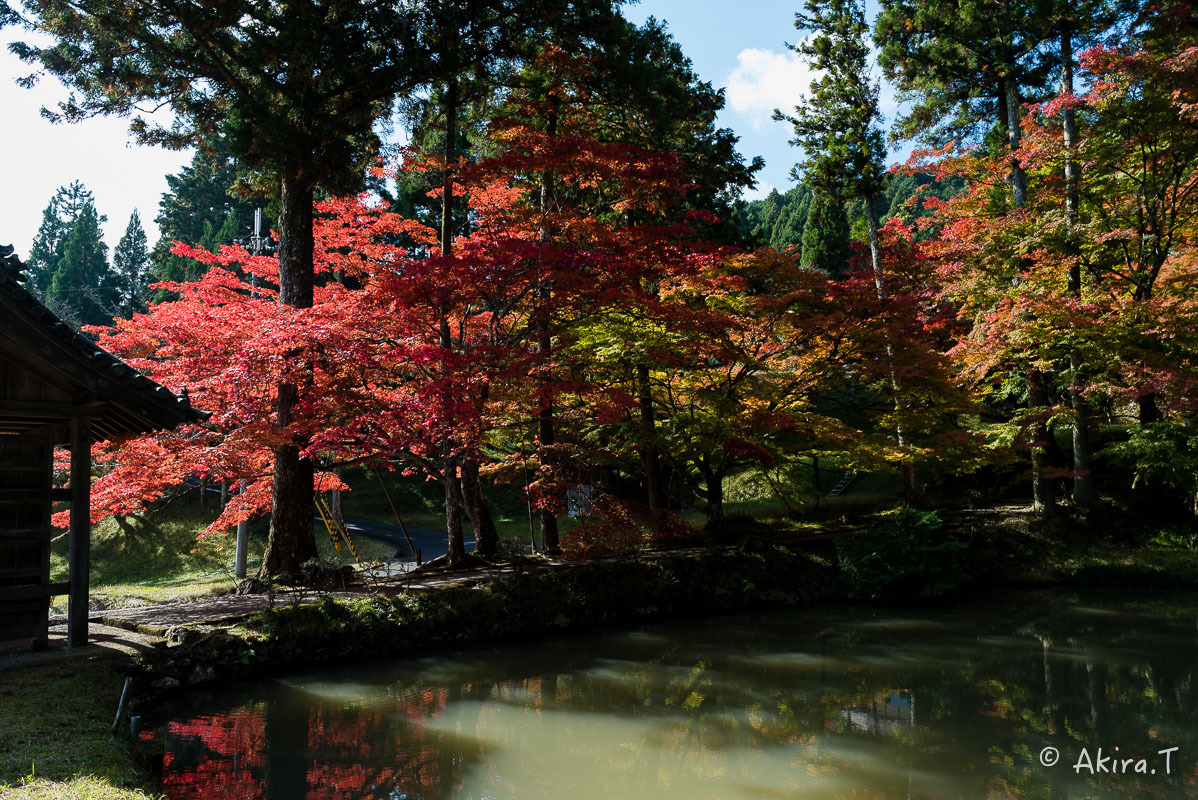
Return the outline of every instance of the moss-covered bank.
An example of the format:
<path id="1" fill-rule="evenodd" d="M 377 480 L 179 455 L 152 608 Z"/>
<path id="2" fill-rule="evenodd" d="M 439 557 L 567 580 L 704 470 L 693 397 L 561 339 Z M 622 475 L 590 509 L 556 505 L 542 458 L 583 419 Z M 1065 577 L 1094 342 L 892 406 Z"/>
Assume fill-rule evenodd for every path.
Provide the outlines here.
<path id="1" fill-rule="evenodd" d="M 142 660 L 137 696 L 142 698 L 219 681 L 246 679 L 318 664 L 380 656 L 414 654 L 445 646 L 521 638 L 641 620 L 783 608 L 823 602 L 899 601 L 988 587 L 1042 585 L 1155 588 L 1198 588 L 1198 550 L 1157 547 L 1149 542 L 1117 543 L 1088 531 L 1068 532 L 956 520 L 946 525 L 935 513 L 904 510 L 879 520 L 868 529 L 821 542 L 747 537 L 740 546 L 630 557 L 599 563 L 557 566 L 481 584 L 345 600 L 323 597 L 316 603 L 278 607 L 228 629 L 196 629 L 184 646 L 160 649 Z"/>
<path id="2" fill-rule="evenodd" d="M 144 698 L 168 691 L 232 679 L 244 679 L 308 665 L 376 656 L 412 654 L 443 646 L 519 638 L 639 620 L 795 606 L 836 597 L 841 587 L 832 562 L 798 549 L 768 544 L 749 544 L 739 548 L 561 567 L 470 586 L 342 600 L 324 597 L 315 603 L 279 607 L 256 615 L 228 630 L 196 630 L 189 644 L 155 651 L 142 659 L 138 696 Z"/>

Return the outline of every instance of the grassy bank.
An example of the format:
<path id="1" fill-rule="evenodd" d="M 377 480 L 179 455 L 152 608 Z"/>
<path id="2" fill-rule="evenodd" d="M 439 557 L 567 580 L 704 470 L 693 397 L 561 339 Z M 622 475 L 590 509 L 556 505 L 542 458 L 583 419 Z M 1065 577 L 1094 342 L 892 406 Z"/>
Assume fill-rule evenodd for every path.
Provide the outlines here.
<path id="1" fill-rule="evenodd" d="M 201 535 L 218 514 L 215 501 L 203 508 L 191 498 L 183 498 L 157 509 L 120 520 L 107 519 L 93 526 L 92 541 L 91 600 L 94 608 L 116 608 L 176 602 L 232 592 L 236 588 L 235 567 L 236 540 L 233 530 Z M 268 524 L 261 520 L 252 525 L 247 558 L 248 574 L 255 574 L 265 547 Z M 52 580 L 66 581 L 68 572 L 68 539 L 64 536 L 52 546 L 51 561 Z M 362 537 L 354 540 L 360 556 L 365 561 L 389 559 L 394 548 Z M 317 524 L 317 544 L 321 559 L 330 564 L 353 563 L 349 551 L 337 552 Z M 54 613 L 65 613 L 66 597 L 55 599 Z"/>
<path id="2" fill-rule="evenodd" d="M 140 800 L 159 796 L 152 790 L 157 784 L 124 739 L 109 734 L 123 683 L 123 664 L 112 659 L 97 659 L 82 663 L 63 663 L 11 670 L 0 673 L 0 744 L 0 799 L 15 800 Z"/>

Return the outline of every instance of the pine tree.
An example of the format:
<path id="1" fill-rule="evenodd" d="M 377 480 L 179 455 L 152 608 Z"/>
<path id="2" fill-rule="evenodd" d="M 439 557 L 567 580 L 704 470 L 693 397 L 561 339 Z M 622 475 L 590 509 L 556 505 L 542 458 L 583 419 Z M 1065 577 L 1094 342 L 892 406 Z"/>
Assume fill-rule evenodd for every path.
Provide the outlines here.
<path id="1" fill-rule="evenodd" d="M 28 277 L 27 288 L 39 299 L 44 301 L 46 293 L 62 255 L 62 246 L 70 226 L 59 217 L 57 207 L 53 199 L 44 210 L 42 221 L 31 247 L 28 260 Z"/>
<path id="2" fill-rule="evenodd" d="M 169 251 L 174 242 L 209 245 L 203 240 L 209 229 L 218 230 L 227 223 L 237 231 L 228 239 L 244 237 L 251 228 L 255 208 L 267 206 L 267 199 L 262 197 L 241 197 L 237 195 L 239 164 L 230 154 L 225 139 L 217 137 L 195 152 L 191 162 L 176 174 L 167 176 L 168 191 L 163 194 L 155 222 L 159 226 L 160 237 L 151 254 L 151 271 L 155 280 L 168 281 L 195 280 L 204 268 L 194 259 L 180 258 Z M 217 234 L 210 234 L 209 241 L 214 240 Z"/>
<path id="3" fill-rule="evenodd" d="M 805 230 L 813 201 L 813 194 L 808 186 L 800 184 L 785 195 L 786 203 L 769 237 L 768 244 L 781 253 L 791 249 L 801 250 Z"/>
<path id="4" fill-rule="evenodd" d="M 810 95 L 796 107 L 794 116 L 774 115 L 792 122 L 796 134 L 792 143 L 803 148 L 806 160 L 795 166 L 794 173 L 819 193 L 838 201 L 857 200 L 862 202 L 868 233 L 871 268 L 879 300 L 887 294 L 882 262 L 876 205 L 886 186 L 885 150 L 880 125 L 879 86 L 870 76 L 868 30 L 864 17 L 864 0 L 806 0 L 805 11 L 796 13 L 796 29 L 813 34 L 793 49 L 805 56 L 811 69 L 822 75 L 811 83 Z M 887 341 L 886 350 L 890 363 L 891 386 L 894 394 L 896 439 L 900 450 L 906 450 L 908 444 L 893 344 Z M 913 466 L 905 458 L 902 465 L 907 496 L 915 492 Z"/>
<path id="5" fill-rule="evenodd" d="M 1054 61 L 1050 48 L 1044 49 L 1041 36 L 1051 0 L 1004 0 L 1001 4 L 984 0 L 882 0 L 873 36 L 880 49 L 879 62 L 887 78 L 899 87 L 901 96 L 910 102 L 909 109 L 897 120 L 892 137 L 940 145 L 954 140 L 959 143 L 983 141 L 990 133 L 988 144 L 997 144 L 1002 138 L 1013 153 L 1021 146 L 1020 119 L 1023 103 L 1038 96 L 1044 89 Z M 1010 157 L 1012 204 L 1018 207 L 1026 203 L 1026 176 L 1017 157 Z"/>
<path id="6" fill-rule="evenodd" d="M 806 160 L 795 166 L 793 175 L 830 199 L 863 201 L 868 225 L 872 265 L 881 292 L 880 256 L 877 239 L 878 222 L 875 204 L 886 188 L 885 148 L 880 126 L 879 86 L 870 76 L 868 30 L 864 20 L 864 4 L 854 0 L 807 0 L 805 13 L 796 13 L 796 28 L 815 34 L 793 48 L 807 58 L 811 68 L 823 74 L 811 84 L 811 95 L 796 107 L 794 117 L 776 113 L 776 118 L 791 121 L 796 136 L 791 143 L 803 148 Z"/>
<path id="7" fill-rule="evenodd" d="M 279 192 L 279 303 L 300 309 L 312 307 L 314 287 L 313 205 L 317 189 L 338 192 L 360 185 L 360 175 L 380 146 L 374 123 L 389 109 L 395 97 L 427 82 L 435 67 L 424 48 L 421 28 L 427 4 L 410 0 L 363 3 L 356 0 L 284 0 L 275 4 L 238 0 L 220 4 L 175 0 L 159 0 L 149 7 L 139 0 L 26 0 L 29 24 L 47 36 L 37 44 L 19 43 L 12 48 L 25 61 L 60 79 L 73 91 L 50 117 L 71 122 L 99 115 L 132 115 L 157 102 L 170 108 L 174 121 L 167 127 L 138 116 L 131 127 L 140 142 L 177 148 L 205 144 L 224 134 L 234 157 Z M 313 463 L 299 456 L 307 442 L 282 440 L 277 451 L 270 539 L 260 568 L 264 575 L 299 574 L 301 565 L 317 555 L 313 533 Z M 293 422 L 306 382 L 303 369 L 278 385 L 276 422 L 281 430 Z"/>
<path id="8" fill-rule="evenodd" d="M 126 230 L 113 252 L 113 271 L 118 287 L 120 314 L 125 318 L 131 318 L 134 313 L 144 310 L 148 292 L 148 282 L 149 258 L 147 236 L 141 224 L 139 212 L 135 209 L 131 214 Z"/>
<path id="9" fill-rule="evenodd" d="M 118 304 L 118 295 L 116 282 L 107 262 L 108 248 L 102 240 L 99 227 L 102 219 L 89 199 L 84 202 L 62 245 L 62 257 L 51 281 L 46 297 L 46 305 L 63 319 L 76 327 L 111 324 Z"/>
<path id="10" fill-rule="evenodd" d="M 28 262 L 29 288 L 39 299 L 44 300 L 63 255 L 63 246 L 71 227 L 87 204 L 94 204 L 93 194 L 77 179 L 70 184 L 59 188 L 43 212 L 43 219 L 31 247 Z M 106 221 L 106 217 L 99 216 L 99 223 Z"/>
<path id="11" fill-rule="evenodd" d="M 802 250 L 801 263 L 804 267 L 818 269 L 835 279 L 847 273 L 850 254 L 850 230 L 843 203 L 818 193 L 811 203 L 802 235 Z"/>

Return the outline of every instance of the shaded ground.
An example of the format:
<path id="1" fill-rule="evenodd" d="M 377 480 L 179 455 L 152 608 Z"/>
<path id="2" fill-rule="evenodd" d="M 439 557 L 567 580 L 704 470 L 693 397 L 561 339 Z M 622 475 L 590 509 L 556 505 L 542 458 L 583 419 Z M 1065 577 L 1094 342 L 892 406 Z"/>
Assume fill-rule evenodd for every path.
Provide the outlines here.
<path id="1" fill-rule="evenodd" d="M 29 666 L 73 662 L 84 662 L 111 656 L 132 656 L 151 648 L 162 640 L 158 637 L 141 633 L 122 626 L 112 626 L 93 620 L 89 625 L 89 644 L 85 647 L 66 649 L 66 625 L 63 621 L 50 626 L 48 649 L 41 652 L 31 652 L 27 650 L 0 649 L 0 672 Z"/>

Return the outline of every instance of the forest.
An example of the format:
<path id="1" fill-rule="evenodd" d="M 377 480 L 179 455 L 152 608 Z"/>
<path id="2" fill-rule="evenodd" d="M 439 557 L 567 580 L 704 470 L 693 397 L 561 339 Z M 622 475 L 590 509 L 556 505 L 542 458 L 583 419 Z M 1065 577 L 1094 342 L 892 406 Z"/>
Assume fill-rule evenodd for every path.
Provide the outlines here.
<path id="1" fill-rule="evenodd" d="M 439 486 L 452 565 L 468 562 L 464 532 L 473 531 L 478 558 L 496 556 L 495 491 L 517 491 L 535 518 L 537 547 L 580 559 L 714 537 L 745 522 L 724 513 L 729 482 L 750 479 L 800 516 L 845 474 L 887 475 L 894 503 L 923 507 L 1029 501 L 1038 517 L 1095 526 L 1118 516 L 1188 522 L 1198 513 L 1198 17 L 1188 1 L 884 0 L 872 25 L 860 0 L 809 0 L 796 13 L 793 49 L 818 77 L 774 115 L 793 135 L 796 187 L 746 202 L 761 163 L 738 154 L 736 136 L 716 122 L 725 95 L 703 80 L 662 23 L 631 24 L 610 0 L 409 0 L 267 4 L 160 1 L 149 16 L 128 0 L 26 0 L 27 19 L 52 41 L 17 46 L 21 58 L 74 90 L 52 116 L 64 121 L 127 114 L 141 142 L 197 150 L 158 209 L 162 239 L 151 249 L 136 215 L 108 265 L 94 197 L 76 182 L 51 199 L 30 258 L 30 288 L 57 313 L 209 415 L 203 424 L 108 444 L 97 450 L 92 518 L 135 514 L 194 478 L 236 488 L 212 530 L 271 515 L 262 575 L 296 574 L 316 555 L 312 506 L 361 467 Z M 883 78 L 897 88 L 901 112 L 886 120 L 878 101 Z M 249 241 L 256 207 L 263 207 L 273 239 Z M 148 103 L 174 111 L 170 126 L 138 114 Z M 406 137 L 398 146 L 383 125 L 397 107 Z M 916 144 L 905 163 L 888 164 L 888 145 Z M 701 510 L 702 531 L 678 512 Z M 582 516 L 563 525 L 570 497 Z"/>

